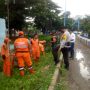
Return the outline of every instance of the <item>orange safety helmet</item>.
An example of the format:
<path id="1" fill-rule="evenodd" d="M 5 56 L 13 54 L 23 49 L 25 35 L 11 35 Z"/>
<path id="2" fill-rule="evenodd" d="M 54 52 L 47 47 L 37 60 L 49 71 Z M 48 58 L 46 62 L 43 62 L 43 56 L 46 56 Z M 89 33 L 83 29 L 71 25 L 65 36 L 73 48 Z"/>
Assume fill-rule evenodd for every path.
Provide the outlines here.
<path id="1" fill-rule="evenodd" d="M 20 36 L 25 34 L 24 33 L 23 31 L 19 31 L 18 35 Z"/>

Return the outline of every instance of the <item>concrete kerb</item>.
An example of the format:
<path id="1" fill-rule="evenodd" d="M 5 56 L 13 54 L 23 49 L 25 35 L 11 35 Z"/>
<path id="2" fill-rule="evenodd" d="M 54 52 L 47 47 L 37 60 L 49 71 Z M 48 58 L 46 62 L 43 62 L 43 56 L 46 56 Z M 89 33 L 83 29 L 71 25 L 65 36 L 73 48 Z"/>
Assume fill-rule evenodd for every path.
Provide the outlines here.
<path id="1" fill-rule="evenodd" d="M 90 39 L 85 38 L 81 36 L 78 36 L 78 39 L 84 44 L 89 47 L 90 47 Z"/>
<path id="2" fill-rule="evenodd" d="M 50 85 L 48 89 L 49 90 L 54 90 L 55 87 L 57 83 L 60 78 L 60 62 L 56 67 L 54 74 L 52 78 L 51 84 Z"/>
<path id="3" fill-rule="evenodd" d="M 48 89 L 49 90 L 54 90 L 57 83 L 60 79 L 60 71 L 62 60 L 61 60 L 63 56 L 60 56 L 60 61 L 57 65 L 53 76 L 52 79 L 51 83 Z"/>

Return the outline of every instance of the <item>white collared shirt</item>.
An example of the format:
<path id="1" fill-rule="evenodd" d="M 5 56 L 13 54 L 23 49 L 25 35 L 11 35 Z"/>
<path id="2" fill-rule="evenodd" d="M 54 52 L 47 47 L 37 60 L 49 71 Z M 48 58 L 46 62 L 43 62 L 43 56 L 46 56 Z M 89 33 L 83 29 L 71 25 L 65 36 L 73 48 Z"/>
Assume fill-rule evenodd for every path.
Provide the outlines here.
<path id="1" fill-rule="evenodd" d="M 67 38 L 66 42 L 70 42 L 70 34 L 68 30 L 67 31 L 66 29 L 65 34 L 67 37 Z"/>
<path id="2" fill-rule="evenodd" d="M 76 37 L 74 33 L 71 33 L 70 38 L 70 42 L 75 42 L 75 39 Z"/>
<path id="3" fill-rule="evenodd" d="M 65 43 L 70 42 L 70 34 L 67 29 L 62 35 L 61 37 L 60 44 L 60 48 L 68 47 L 70 47 L 65 45 L 67 44 Z"/>

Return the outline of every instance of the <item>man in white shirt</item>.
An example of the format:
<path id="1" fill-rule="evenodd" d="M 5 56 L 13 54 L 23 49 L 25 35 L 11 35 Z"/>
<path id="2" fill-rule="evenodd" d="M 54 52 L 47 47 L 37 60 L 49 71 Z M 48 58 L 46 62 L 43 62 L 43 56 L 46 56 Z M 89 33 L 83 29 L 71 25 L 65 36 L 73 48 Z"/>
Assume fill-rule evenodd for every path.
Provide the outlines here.
<path id="1" fill-rule="evenodd" d="M 68 54 L 70 46 L 70 34 L 67 29 L 66 27 L 62 27 L 60 31 L 61 31 L 62 35 L 61 34 L 60 47 L 63 54 L 64 62 L 66 70 L 67 69 L 69 69 L 69 65 Z"/>
<path id="2" fill-rule="evenodd" d="M 74 33 L 71 31 L 70 40 L 71 47 L 70 48 L 70 58 L 73 58 L 74 60 L 74 50 L 75 38 L 76 38 Z"/>
<path id="3" fill-rule="evenodd" d="M 67 28 L 65 31 L 65 33 L 67 36 L 67 42 L 70 42 L 70 36 L 71 36 Z"/>

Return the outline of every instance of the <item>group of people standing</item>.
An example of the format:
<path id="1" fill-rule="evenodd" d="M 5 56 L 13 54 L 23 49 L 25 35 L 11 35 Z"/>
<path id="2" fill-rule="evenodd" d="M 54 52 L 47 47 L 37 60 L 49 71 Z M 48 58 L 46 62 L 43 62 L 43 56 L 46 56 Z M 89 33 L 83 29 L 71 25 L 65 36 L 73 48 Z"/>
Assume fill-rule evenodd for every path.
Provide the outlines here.
<path id="1" fill-rule="evenodd" d="M 10 53 L 9 50 L 9 44 L 10 40 L 7 36 L 4 40 L 4 42 L 1 48 L 1 55 L 3 59 L 4 64 L 3 65 L 3 73 L 7 76 L 11 76 L 12 74 L 11 67 L 13 67 L 13 60 L 11 62 L 11 57 L 12 55 L 12 60 L 15 56 L 17 58 L 18 66 L 20 73 L 21 76 L 24 76 L 24 71 L 25 65 L 27 66 L 30 73 L 33 74 L 35 73 L 35 71 L 32 66 L 32 57 L 37 64 L 38 62 L 40 57 L 40 53 L 42 53 L 44 56 L 45 54 L 44 44 L 47 42 L 44 40 L 40 41 L 38 37 L 38 34 L 34 34 L 32 39 L 31 37 L 30 39 L 25 38 L 24 33 L 23 31 L 19 31 L 18 36 L 19 37 L 15 40 L 14 45 L 14 54 Z M 62 52 L 64 60 L 65 68 L 68 69 L 69 69 L 69 64 L 68 55 L 69 51 L 71 54 L 70 54 L 71 56 L 69 57 L 74 58 L 74 48 L 75 38 L 75 34 L 72 33 L 70 34 L 67 28 L 64 27 L 59 30 L 61 33 L 62 34 L 55 33 L 51 34 L 51 42 L 52 52 L 54 59 L 55 64 L 56 66 L 59 61 L 58 56 L 58 49 Z"/>
<path id="2" fill-rule="evenodd" d="M 12 54 L 10 56 L 9 48 L 9 42 L 10 42 L 9 38 L 5 38 L 4 41 L 4 42 L 1 48 L 1 54 L 4 62 L 3 67 L 3 71 L 6 76 L 10 76 L 12 75 L 11 68 L 12 64 L 13 66 L 13 61 L 14 60 L 10 61 L 10 57 L 12 55 L 12 56 L 17 58 L 18 66 L 20 73 L 21 76 L 24 76 L 24 69 L 25 65 L 27 66 L 30 73 L 33 74 L 35 73 L 35 71 L 32 66 L 32 62 L 31 57 L 33 58 L 36 63 L 38 63 L 40 57 L 40 53 L 43 53 L 41 54 L 45 55 L 44 45 L 46 42 L 45 40 L 41 41 L 39 41 L 38 36 L 38 34 L 34 34 L 33 36 L 34 37 L 29 40 L 26 38 L 25 38 L 23 30 L 22 32 L 21 30 L 18 34 L 18 38 L 15 40 L 14 45 L 14 52 L 16 53 Z"/>
<path id="3" fill-rule="evenodd" d="M 69 57 L 73 59 L 74 59 L 74 49 L 75 39 L 75 35 L 71 30 L 70 33 L 66 27 L 63 27 L 60 29 L 61 35 L 58 36 L 60 36 L 59 40 L 60 39 L 58 43 L 57 40 L 58 42 L 57 38 L 57 34 L 55 32 L 52 36 L 52 42 L 51 40 L 52 44 L 52 51 L 55 63 L 56 65 L 59 61 L 58 54 L 58 49 L 62 52 L 65 66 L 66 69 L 69 69 Z"/>

